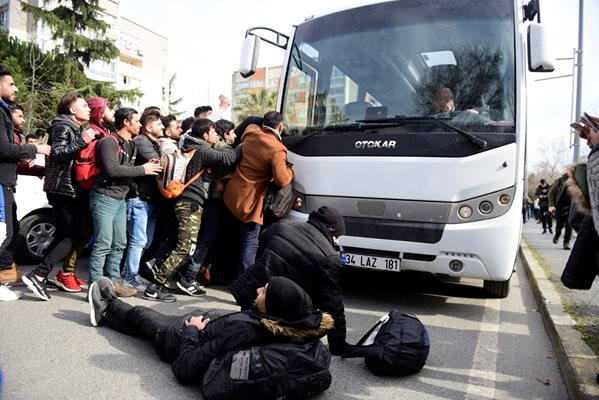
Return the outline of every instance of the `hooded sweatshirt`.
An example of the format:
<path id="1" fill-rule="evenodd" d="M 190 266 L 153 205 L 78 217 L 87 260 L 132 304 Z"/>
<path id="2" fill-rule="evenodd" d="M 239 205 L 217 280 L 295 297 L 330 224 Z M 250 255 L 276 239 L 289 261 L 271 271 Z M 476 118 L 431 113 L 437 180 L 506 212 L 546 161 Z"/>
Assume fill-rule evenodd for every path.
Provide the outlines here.
<path id="1" fill-rule="evenodd" d="M 90 108 L 90 118 L 88 128 L 93 129 L 97 137 L 101 137 L 105 135 L 111 133 L 105 126 L 103 122 L 103 115 L 106 108 L 108 104 L 108 100 L 104 98 L 98 97 L 93 97 L 87 100 L 88 105 Z"/>

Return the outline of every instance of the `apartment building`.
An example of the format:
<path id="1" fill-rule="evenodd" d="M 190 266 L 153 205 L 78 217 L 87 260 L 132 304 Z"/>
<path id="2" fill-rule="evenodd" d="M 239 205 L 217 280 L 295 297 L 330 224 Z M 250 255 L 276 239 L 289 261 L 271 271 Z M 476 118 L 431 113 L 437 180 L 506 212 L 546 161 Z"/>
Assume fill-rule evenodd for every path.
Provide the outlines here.
<path id="1" fill-rule="evenodd" d="M 232 76 L 232 95 L 231 100 L 232 116 L 232 121 L 238 122 L 239 116 L 235 109 L 240 103 L 244 99 L 253 93 L 258 93 L 261 89 L 265 89 L 271 92 L 278 92 L 282 70 L 281 66 L 272 67 L 257 68 L 255 73 L 251 76 L 247 78 L 242 78 L 238 71 L 234 72 Z"/>
<path id="2" fill-rule="evenodd" d="M 164 112 L 168 112 L 168 74 L 167 70 L 168 56 L 168 39 L 161 35 L 121 15 L 119 10 L 120 0 L 100 0 L 99 4 L 103 11 L 101 17 L 110 27 L 103 36 L 114 42 L 120 51 L 119 57 L 109 62 L 93 61 L 86 70 L 86 74 L 92 79 L 114 83 L 117 89 L 139 89 L 144 95 L 132 104 L 124 101 L 123 105 L 139 109 L 151 105 L 159 106 Z M 21 40 L 35 42 L 45 51 L 52 51 L 58 44 L 51 40 L 51 34 L 47 26 L 35 22 L 31 16 L 21 11 L 20 0 L 0 0 L 0 29 Z M 31 4 L 53 10 L 58 4 L 56 0 L 44 3 L 44 0 L 27 0 Z"/>

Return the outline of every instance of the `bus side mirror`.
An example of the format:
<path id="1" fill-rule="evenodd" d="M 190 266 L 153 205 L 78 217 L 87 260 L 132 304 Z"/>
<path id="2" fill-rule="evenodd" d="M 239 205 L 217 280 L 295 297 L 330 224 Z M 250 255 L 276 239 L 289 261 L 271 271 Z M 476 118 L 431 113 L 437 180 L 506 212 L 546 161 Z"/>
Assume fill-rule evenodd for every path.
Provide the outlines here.
<path id="1" fill-rule="evenodd" d="M 239 70 L 240 74 L 244 79 L 254 74 L 256 70 L 259 53 L 260 41 L 260 37 L 253 35 L 248 35 L 242 42 Z"/>
<path id="2" fill-rule="evenodd" d="M 555 70 L 554 62 L 555 58 L 552 54 L 550 47 L 549 31 L 547 27 L 540 24 L 532 24 L 528 26 L 527 42 L 528 46 L 528 69 L 532 72 L 551 72 Z"/>

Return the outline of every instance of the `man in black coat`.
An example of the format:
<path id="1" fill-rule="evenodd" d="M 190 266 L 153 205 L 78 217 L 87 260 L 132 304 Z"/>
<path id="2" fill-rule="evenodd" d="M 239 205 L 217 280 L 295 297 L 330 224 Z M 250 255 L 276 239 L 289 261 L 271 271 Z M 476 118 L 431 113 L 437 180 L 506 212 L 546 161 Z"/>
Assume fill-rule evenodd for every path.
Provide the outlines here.
<path id="1" fill-rule="evenodd" d="M 183 384 L 198 384 L 212 361 L 225 355 L 230 351 L 278 341 L 304 341 L 317 340 L 333 327 L 333 321 L 330 315 L 319 311 L 314 311 L 311 299 L 299 286 L 290 280 L 282 277 L 273 277 L 266 286 L 258 289 L 254 302 L 253 309 L 217 317 L 213 313 L 200 310 L 181 316 L 165 315 L 144 306 L 132 306 L 117 298 L 112 282 L 103 276 L 91 285 L 89 298 L 92 326 L 106 325 L 123 333 L 152 341 L 159 356 L 166 362 L 171 363 L 173 372 L 179 382 Z"/>
<path id="2" fill-rule="evenodd" d="M 283 222 L 272 225 L 261 235 L 257 261 L 228 287 L 243 311 L 251 307 L 253 294 L 273 276 L 284 276 L 294 281 L 305 290 L 312 299 L 316 307 L 332 315 L 335 322 L 335 328 L 327 334 L 331 354 L 342 355 L 346 342 L 346 326 L 342 293 L 339 282 L 340 257 L 334 246 L 339 237 L 345 233 L 345 227 L 342 215 L 334 208 L 324 206 L 310 213 L 307 223 L 297 222 Z"/>
<path id="3" fill-rule="evenodd" d="M 19 160 L 28 159 L 35 159 L 36 153 L 49 155 L 51 150 L 50 146 L 43 144 L 16 144 L 14 137 L 14 127 L 9 103 L 14 101 L 18 91 L 10 72 L 0 67 L 0 301 L 6 301 L 15 300 L 21 296 L 20 292 L 12 292 L 5 284 L 16 282 L 21 277 L 14 262 L 14 253 L 19 225 L 16 214 L 16 206 L 14 195 L 17 176 L 16 170 Z"/>

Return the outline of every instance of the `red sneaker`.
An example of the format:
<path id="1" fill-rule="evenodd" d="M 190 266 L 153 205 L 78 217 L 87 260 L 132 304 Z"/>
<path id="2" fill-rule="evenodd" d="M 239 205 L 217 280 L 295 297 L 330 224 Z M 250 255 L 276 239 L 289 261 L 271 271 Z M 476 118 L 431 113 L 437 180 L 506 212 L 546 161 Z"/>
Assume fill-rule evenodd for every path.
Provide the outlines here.
<path id="1" fill-rule="evenodd" d="M 80 292 L 81 288 L 77 281 L 76 277 L 75 277 L 74 273 L 63 273 L 62 271 L 58 271 L 56 275 L 55 282 L 57 286 L 64 290 L 68 292 Z"/>
<path id="2" fill-rule="evenodd" d="M 87 289 L 88 287 L 87 283 L 84 281 L 75 276 L 75 280 L 76 280 L 78 285 L 79 285 L 81 289 Z M 73 274 L 74 276 L 74 273 Z"/>

